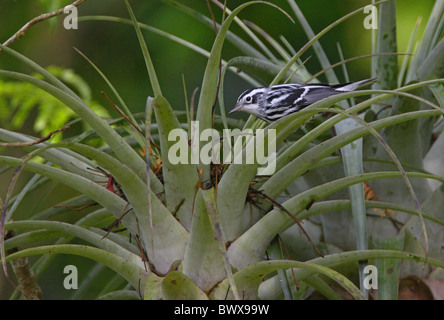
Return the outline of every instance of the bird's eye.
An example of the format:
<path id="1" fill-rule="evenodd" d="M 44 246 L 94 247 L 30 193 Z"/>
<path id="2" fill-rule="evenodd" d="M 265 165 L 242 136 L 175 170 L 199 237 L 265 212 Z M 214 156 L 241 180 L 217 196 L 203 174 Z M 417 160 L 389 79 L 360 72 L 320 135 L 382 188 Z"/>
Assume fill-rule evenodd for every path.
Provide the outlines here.
<path id="1" fill-rule="evenodd" d="M 249 103 L 252 101 L 252 97 L 251 96 L 247 96 L 245 99 L 246 102 Z"/>

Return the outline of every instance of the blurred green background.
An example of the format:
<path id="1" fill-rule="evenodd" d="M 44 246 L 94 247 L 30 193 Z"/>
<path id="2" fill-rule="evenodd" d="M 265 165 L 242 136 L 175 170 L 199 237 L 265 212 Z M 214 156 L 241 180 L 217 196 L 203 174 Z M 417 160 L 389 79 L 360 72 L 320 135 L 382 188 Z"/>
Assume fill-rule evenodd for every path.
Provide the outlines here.
<path id="1" fill-rule="evenodd" d="M 92 67 L 72 47 L 77 48 L 90 58 L 108 77 L 120 93 L 133 113 L 144 111 L 146 97 L 152 94 L 139 44 L 133 27 L 125 24 L 99 21 L 80 21 L 77 30 L 67 30 L 62 27 L 64 15 L 35 25 L 19 40 L 10 46 L 43 66 L 55 65 L 72 69 L 90 84 L 94 99 L 107 108 L 112 115 L 117 115 L 99 92 L 110 92 L 105 83 Z M 200 87 L 206 63 L 206 58 L 191 50 L 150 32 L 143 31 L 159 78 L 164 95 L 175 109 L 185 109 L 182 75 L 186 82 L 188 98 L 196 87 Z M 139 21 L 187 40 L 210 51 L 215 35 L 215 31 L 177 9 L 159 0 L 131 0 L 130 2 Z M 338 62 L 337 42 L 341 45 L 345 59 L 370 53 L 371 32 L 363 27 L 364 14 L 359 14 L 329 32 L 321 41 L 331 63 Z M 0 0 L 0 42 L 4 42 L 30 20 L 53 7 L 64 6 L 72 1 L 40 0 Z M 308 40 L 298 23 L 293 23 L 281 12 L 268 6 L 255 5 L 241 12 L 240 18 L 254 22 L 276 39 L 283 35 L 297 51 Z M 361 0 L 298 0 L 298 4 L 316 33 L 340 17 L 372 2 Z M 419 17 L 427 18 L 435 0 L 398 0 L 398 52 L 406 49 L 410 35 Z M 79 7 L 79 15 L 105 15 L 129 18 L 124 2 L 120 0 L 88 0 Z M 47 272 L 41 282 L 45 299 L 63 299 L 59 294 L 64 276 L 61 271 L 68 262 L 58 259 L 54 275 Z M 239 94 L 250 85 L 233 74 L 227 74 L 224 85 L 226 109 L 230 110 Z M 364 59 L 347 64 L 350 80 L 359 80 L 370 76 L 370 59 Z M 0 53 L 0 69 L 30 72 L 7 54 Z M 208 16 L 209 11 L 205 0 L 182 0 L 181 2 Z M 226 41 L 222 57 L 226 60 L 242 54 Z M 11 290 L 0 273 L 0 298 L 7 298 Z M 314 74 L 321 70 L 313 55 L 306 65 L 308 70 Z M 1 175 L 0 194 L 4 198 L 10 175 Z M 32 135 L 32 120 L 35 114 L 31 114 L 21 131 Z M 88 262 L 76 257 L 80 274 L 85 274 L 88 269 Z M 293 16 L 290 6 L 285 0 L 271 1 Z M 246 1 L 226 0 L 227 5 L 231 10 Z M 233 23 L 231 30 L 248 41 L 246 34 Z M 222 12 L 213 3 L 212 8 L 217 21 L 221 22 Z M 48 194 L 55 198 L 63 189 L 57 187 L 57 192 L 49 189 Z M 417 36 L 422 36 L 424 25 L 420 26 Z M 310 50 L 301 58 L 305 59 L 314 53 Z M 345 80 L 339 68 L 337 72 L 340 79 Z M 36 204 L 31 199 L 26 202 L 32 206 Z M 24 174 L 21 181 L 27 181 Z M 31 209 L 23 208 L 24 213 Z M 40 205 L 49 207 L 50 203 Z"/>

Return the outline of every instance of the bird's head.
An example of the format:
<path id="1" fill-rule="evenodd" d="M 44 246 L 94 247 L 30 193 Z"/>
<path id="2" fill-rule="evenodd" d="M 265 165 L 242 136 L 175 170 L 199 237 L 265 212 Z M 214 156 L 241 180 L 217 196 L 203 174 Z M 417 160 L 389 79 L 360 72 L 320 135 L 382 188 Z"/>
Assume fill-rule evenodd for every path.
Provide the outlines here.
<path id="1" fill-rule="evenodd" d="M 264 88 L 253 88 L 255 89 L 250 89 L 243 92 L 239 97 L 236 104 L 235 108 L 230 111 L 230 114 L 236 111 L 243 111 L 252 114 L 256 116 L 261 117 L 261 107 L 262 97 L 264 93 Z"/>

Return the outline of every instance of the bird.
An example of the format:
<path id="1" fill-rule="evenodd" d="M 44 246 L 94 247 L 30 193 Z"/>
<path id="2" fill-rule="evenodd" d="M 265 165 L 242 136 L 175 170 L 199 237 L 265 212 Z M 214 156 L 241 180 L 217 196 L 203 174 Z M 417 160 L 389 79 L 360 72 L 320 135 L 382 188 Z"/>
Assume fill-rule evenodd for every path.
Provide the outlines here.
<path id="1" fill-rule="evenodd" d="M 230 114 L 237 111 L 243 111 L 254 115 L 267 122 L 273 122 L 283 117 L 298 111 L 316 102 L 333 95 L 353 91 L 361 87 L 369 85 L 376 82 L 376 78 L 370 78 L 359 81 L 337 84 L 281 84 L 265 87 L 248 89 L 241 94 L 237 100 L 236 106 L 229 112 Z"/>

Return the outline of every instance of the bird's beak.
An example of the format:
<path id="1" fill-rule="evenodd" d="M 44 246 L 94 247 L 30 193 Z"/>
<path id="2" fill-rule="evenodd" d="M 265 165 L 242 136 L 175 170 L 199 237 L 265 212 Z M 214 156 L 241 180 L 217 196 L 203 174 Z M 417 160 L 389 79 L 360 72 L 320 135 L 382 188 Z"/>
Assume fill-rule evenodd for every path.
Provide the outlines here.
<path id="1" fill-rule="evenodd" d="M 228 113 L 230 114 L 234 112 L 238 111 L 242 109 L 243 105 L 239 104 L 237 104 L 234 109 L 233 109 Z"/>

